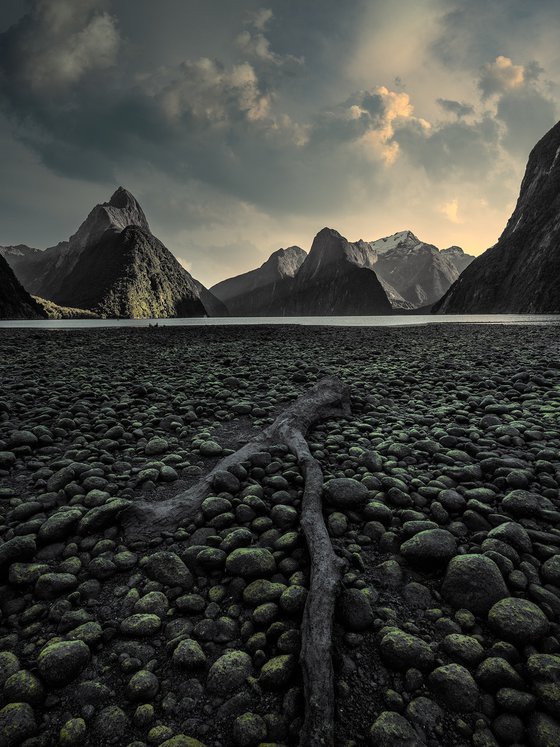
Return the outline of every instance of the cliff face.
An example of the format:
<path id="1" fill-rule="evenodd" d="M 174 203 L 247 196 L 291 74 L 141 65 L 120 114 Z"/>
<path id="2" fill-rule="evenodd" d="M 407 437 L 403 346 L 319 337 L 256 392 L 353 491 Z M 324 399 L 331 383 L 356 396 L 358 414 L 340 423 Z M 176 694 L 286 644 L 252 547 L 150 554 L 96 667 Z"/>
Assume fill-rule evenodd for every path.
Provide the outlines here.
<path id="1" fill-rule="evenodd" d="M 437 313 L 560 313 L 560 122 L 539 141 L 531 151 L 515 209 L 497 243 L 469 265 L 433 310 Z"/>
<path id="2" fill-rule="evenodd" d="M 451 285 L 459 276 L 459 272 L 453 263 L 434 246 L 420 242 L 412 248 L 404 246 L 394 248 L 379 256 L 375 265 L 375 269 L 378 275 L 393 286 L 405 300 L 409 302 L 413 308 L 421 307 L 433 303 L 441 298 Z"/>
<path id="3" fill-rule="evenodd" d="M 123 231 L 113 230 L 106 231 L 97 243 L 83 252 L 80 260 L 66 276 L 64 284 L 56 296 L 56 302 L 64 306 L 92 309 L 106 317 L 151 318 L 206 316 L 206 311 L 194 281 L 164 245 L 147 231 L 137 226 L 128 226 Z"/>
<path id="4" fill-rule="evenodd" d="M 391 313 L 391 305 L 385 292 L 374 271 L 370 255 L 366 248 L 350 243 L 335 230 L 324 227 L 314 239 L 310 252 L 295 276 L 287 301 L 284 315 L 374 315 Z"/>
<path id="5" fill-rule="evenodd" d="M 129 225 L 136 225 L 149 232 L 149 226 L 141 207 L 131 193 L 119 186 L 108 202 L 96 205 L 75 233 L 69 239 L 47 249 L 43 252 L 25 252 L 22 256 L 6 255 L 6 259 L 10 262 L 19 279 L 29 292 L 60 303 L 60 293 L 66 283 L 65 279 L 79 261 L 84 251 L 96 244 L 108 229 L 122 230 Z"/>
<path id="6" fill-rule="evenodd" d="M 432 304 L 441 298 L 458 277 L 461 271 L 474 260 L 473 256 L 465 254 L 460 247 L 451 247 L 441 251 L 434 245 L 426 243 L 417 238 L 412 232 L 407 230 L 372 242 L 357 242 L 370 250 L 374 267 L 380 281 L 385 288 L 394 307 L 409 308 L 417 308 Z"/>
<path id="7" fill-rule="evenodd" d="M 275 316 L 282 315 L 287 302 L 286 296 L 289 295 L 293 279 L 307 256 L 301 247 L 293 246 L 288 248 L 277 250 L 259 268 L 221 282 L 211 288 L 211 292 L 223 302 L 232 316 Z"/>
<path id="8" fill-rule="evenodd" d="M 6 252 L 6 258 L 11 264 L 19 279 L 29 292 L 62 306 L 88 309 L 100 315 L 134 318 L 227 315 L 226 307 L 183 268 L 168 249 L 152 234 L 142 208 L 131 193 L 119 186 L 108 202 L 96 206 L 70 239 L 44 251 Z"/>
<path id="9" fill-rule="evenodd" d="M 40 319 L 48 317 L 42 308 L 21 285 L 10 266 L 3 256 L 0 256 L 0 319 Z"/>

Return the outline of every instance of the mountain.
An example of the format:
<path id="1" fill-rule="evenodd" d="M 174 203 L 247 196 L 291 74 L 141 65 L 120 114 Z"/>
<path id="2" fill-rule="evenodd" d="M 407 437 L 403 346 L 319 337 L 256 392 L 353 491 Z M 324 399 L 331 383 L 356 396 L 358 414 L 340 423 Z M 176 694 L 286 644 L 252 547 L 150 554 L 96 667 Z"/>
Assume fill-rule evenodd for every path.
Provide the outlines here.
<path id="1" fill-rule="evenodd" d="M 293 279 L 307 256 L 304 250 L 297 246 L 292 246 L 287 248 L 282 248 L 274 252 L 259 268 L 220 282 L 211 288 L 211 292 L 223 302 L 232 316 L 281 316 L 286 304 L 286 297 L 290 291 Z"/>
<path id="2" fill-rule="evenodd" d="M 456 246 L 441 251 L 433 245 L 420 241 L 409 229 L 374 241 L 349 242 L 333 229 L 324 229 L 315 238 L 309 256 L 297 246 L 278 250 L 259 268 L 216 284 L 211 291 L 227 305 L 230 314 L 238 316 L 267 316 L 383 313 L 384 306 L 377 285 L 381 285 L 384 297 L 389 300 L 391 309 L 411 310 L 428 306 L 439 300 L 458 277 L 462 269 L 475 259 Z M 356 287 L 350 287 L 351 278 L 356 281 Z M 339 309 L 335 313 L 324 309 Z"/>
<path id="3" fill-rule="evenodd" d="M 228 315 L 225 306 L 187 272 L 165 246 L 151 233 L 145 214 L 134 196 L 120 186 L 108 201 L 96 206 L 68 241 L 64 241 L 42 252 L 26 251 L 17 255 L 10 251 L 5 255 L 22 283 L 29 292 L 65 307 L 77 307 L 110 317 L 148 318 L 219 315 Z"/>
<path id="4" fill-rule="evenodd" d="M 433 308 L 435 313 L 560 313 L 560 121 L 543 137 L 531 151 L 515 209 L 497 243 L 485 252 L 466 268 L 457 281 Z"/>
<path id="5" fill-rule="evenodd" d="M 450 246 L 450 247 L 440 250 L 440 254 L 444 256 L 451 261 L 460 274 L 475 258 L 475 256 L 466 254 L 462 248 L 458 246 Z"/>
<path id="6" fill-rule="evenodd" d="M 452 247 L 440 251 L 436 246 L 421 241 L 410 231 L 401 231 L 390 236 L 370 242 L 361 241 L 356 243 L 368 248 L 372 255 L 372 262 L 379 280 L 384 286 L 393 306 L 397 308 L 417 308 L 432 304 L 441 298 L 448 289 L 457 279 L 460 273 L 474 258 L 464 253 L 460 247 Z"/>
<path id="7" fill-rule="evenodd" d="M 290 280 L 290 291 L 283 310 L 285 315 L 295 316 L 336 315 L 366 315 L 389 314 L 392 310 L 386 294 L 374 271 L 370 253 L 363 247 L 349 242 L 334 229 L 324 228 L 316 235 L 309 253 L 301 265 L 294 278 Z"/>
<path id="8" fill-rule="evenodd" d="M 148 231 L 136 225 L 129 225 L 122 230 L 112 229 L 105 231 L 101 238 L 83 252 L 78 260 L 70 266 L 57 293 L 50 297 L 59 305 L 93 310 L 107 317 L 128 318 L 202 317 L 207 315 L 198 290 L 193 279 L 163 244 Z"/>
<path id="9" fill-rule="evenodd" d="M 30 295 L 22 286 L 16 277 L 12 269 L 4 257 L 0 255 L 0 319 L 39 319 L 46 318 L 46 314 L 42 308 Z"/>
<path id="10" fill-rule="evenodd" d="M 6 259 L 16 274 L 19 267 L 24 267 L 35 258 L 38 258 L 42 253 L 39 249 L 33 248 L 23 244 L 18 245 L 4 246 L 0 246 L 0 255 Z"/>

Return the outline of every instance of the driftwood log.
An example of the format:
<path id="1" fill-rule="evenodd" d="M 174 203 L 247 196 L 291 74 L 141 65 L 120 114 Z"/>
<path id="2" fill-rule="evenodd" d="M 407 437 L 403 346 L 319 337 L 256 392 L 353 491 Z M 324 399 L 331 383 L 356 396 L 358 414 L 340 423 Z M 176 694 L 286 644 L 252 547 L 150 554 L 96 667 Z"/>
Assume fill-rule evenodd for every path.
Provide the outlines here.
<path id="1" fill-rule="evenodd" d="M 334 552 L 324 520 L 322 508 L 323 474 L 318 461 L 313 458 L 306 440 L 307 432 L 318 422 L 333 417 L 350 416 L 350 390 L 338 378 L 328 377 L 317 383 L 289 406 L 256 438 L 219 462 L 207 475 L 186 491 L 172 498 L 158 503 L 138 502 L 126 509 L 121 516 L 121 521 L 128 539 L 136 542 L 149 540 L 161 533 L 171 531 L 193 519 L 206 496 L 210 493 L 214 474 L 247 460 L 253 455 L 275 444 L 282 443 L 296 456 L 305 480 L 300 521 L 311 560 L 310 586 L 302 622 L 302 644 L 300 658 L 304 683 L 305 705 L 305 717 L 300 739 L 300 746 L 334 746 L 334 690 L 332 656 L 332 633 L 334 609 L 342 572 L 342 562 Z"/>

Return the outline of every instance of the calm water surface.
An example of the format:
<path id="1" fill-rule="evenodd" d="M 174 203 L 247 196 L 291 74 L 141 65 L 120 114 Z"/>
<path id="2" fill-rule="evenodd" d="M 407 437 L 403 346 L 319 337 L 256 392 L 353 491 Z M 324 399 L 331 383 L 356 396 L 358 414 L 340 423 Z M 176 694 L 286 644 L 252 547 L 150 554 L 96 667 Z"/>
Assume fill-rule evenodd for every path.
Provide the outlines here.
<path id="1" fill-rule="evenodd" d="M 116 327 L 145 327 L 153 325 L 166 326 L 260 325 L 267 324 L 277 325 L 332 326 L 360 326 L 371 327 L 416 326 L 451 323 L 526 325 L 560 325 L 560 315 L 516 314 L 468 314 L 464 315 L 411 315 L 365 316 L 285 317 L 268 317 L 186 318 L 152 319 L 95 319 L 59 320 L 14 320 L 0 321 L 0 328 L 69 329 Z"/>

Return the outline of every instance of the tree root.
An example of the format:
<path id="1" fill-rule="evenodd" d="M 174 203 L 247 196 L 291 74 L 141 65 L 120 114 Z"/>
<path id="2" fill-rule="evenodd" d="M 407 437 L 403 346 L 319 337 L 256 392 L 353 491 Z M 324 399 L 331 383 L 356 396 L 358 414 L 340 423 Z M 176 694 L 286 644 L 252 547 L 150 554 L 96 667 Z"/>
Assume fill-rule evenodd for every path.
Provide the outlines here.
<path id="1" fill-rule="evenodd" d="M 300 663 L 302 668 L 306 706 L 304 723 L 300 737 L 300 745 L 327 746 L 334 745 L 334 691 L 332 657 L 332 634 L 334 607 L 342 572 L 342 562 L 335 554 L 324 522 L 322 506 L 323 475 L 319 463 L 313 458 L 306 440 L 307 433 L 314 424 L 330 417 L 342 417 L 350 415 L 350 401 L 349 388 L 336 378 L 327 376 L 289 405 L 261 435 L 222 460 L 203 478 L 188 490 L 170 499 L 157 503 L 139 502 L 126 509 L 120 517 L 128 540 L 143 542 L 164 531 L 171 531 L 193 519 L 211 488 L 215 473 L 247 460 L 256 453 L 274 444 L 283 443 L 297 458 L 305 479 L 305 483 L 300 522 L 306 541 L 311 561 L 310 587 L 303 615 Z"/>

